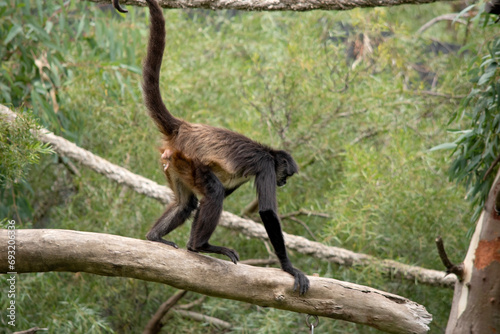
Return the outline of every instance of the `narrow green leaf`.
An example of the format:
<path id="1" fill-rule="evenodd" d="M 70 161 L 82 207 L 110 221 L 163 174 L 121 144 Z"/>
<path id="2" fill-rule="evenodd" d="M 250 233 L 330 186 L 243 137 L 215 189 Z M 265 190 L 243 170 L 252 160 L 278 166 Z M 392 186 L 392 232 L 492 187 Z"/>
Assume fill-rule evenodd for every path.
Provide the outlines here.
<path id="1" fill-rule="evenodd" d="M 3 44 L 5 45 L 9 44 L 11 40 L 21 32 L 22 32 L 22 26 L 15 24 L 14 24 L 10 30 L 6 38 L 5 39 Z"/>
<path id="2" fill-rule="evenodd" d="M 485 72 L 480 78 L 478 82 L 478 85 L 482 85 L 486 83 L 495 75 L 496 71 L 497 68 L 496 63 L 493 63 L 488 66 L 488 67 L 485 71 Z"/>
<path id="3" fill-rule="evenodd" d="M 433 147 L 427 151 L 429 152 L 440 150 L 449 149 L 454 149 L 458 146 L 457 145 L 456 143 L 445 143 L 438 145 Z"/>

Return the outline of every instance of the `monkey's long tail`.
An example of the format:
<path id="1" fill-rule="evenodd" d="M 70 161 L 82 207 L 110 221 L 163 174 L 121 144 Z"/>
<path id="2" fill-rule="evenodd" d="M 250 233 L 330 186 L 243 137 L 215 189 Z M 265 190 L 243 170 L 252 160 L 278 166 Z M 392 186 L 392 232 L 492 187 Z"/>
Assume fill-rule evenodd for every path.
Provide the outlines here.
<path id="1" fill-rule="evenodd" d="M 155 0 L 146 0 L 150 11 L 150 33 L 147 54 L 143 66 L 143 92 L 145 103 L 150 115 L 162 133 L 167 136 L 172 136 L 177 130 L 183 121 L 174 117 L 168 110 L 163 101 L 161 96 L 159 83 L 160 79 L 160 72 L 165 45 L 165 20 L 161 8 Z"/>

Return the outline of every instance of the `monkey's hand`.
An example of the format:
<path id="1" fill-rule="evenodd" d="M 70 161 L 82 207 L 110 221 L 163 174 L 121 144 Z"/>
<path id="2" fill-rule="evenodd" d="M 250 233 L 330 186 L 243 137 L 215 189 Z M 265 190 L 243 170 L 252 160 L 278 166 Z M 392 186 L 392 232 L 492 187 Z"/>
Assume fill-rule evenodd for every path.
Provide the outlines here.
<path id="1" fill-rule="evenodd" d="M 282 269 L 286 272 L 294 276 L 295 281 L 294 283 L 294 287 L 293 291 L 299 291 L 299 295 L 304 295 L 308 290 L 310 285 L 309 280 L 305 274 L 299 270 L 293 267 L 289 261 L 288 263 L 282 264 Z"/>

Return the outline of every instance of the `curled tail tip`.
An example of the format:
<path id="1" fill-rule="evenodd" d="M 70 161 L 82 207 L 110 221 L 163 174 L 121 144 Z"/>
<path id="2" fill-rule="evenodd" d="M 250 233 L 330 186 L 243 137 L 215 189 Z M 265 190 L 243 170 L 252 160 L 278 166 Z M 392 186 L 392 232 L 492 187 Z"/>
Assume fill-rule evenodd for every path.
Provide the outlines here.
<path id="1" fill-rule="evenodd" d="M 128 10 L 127 10 L 122 7 L 121 6 L 119 2 L 119 0 L 113 0 L 113 7 L 119 12 L 124 13 L 128 13 Z"/>

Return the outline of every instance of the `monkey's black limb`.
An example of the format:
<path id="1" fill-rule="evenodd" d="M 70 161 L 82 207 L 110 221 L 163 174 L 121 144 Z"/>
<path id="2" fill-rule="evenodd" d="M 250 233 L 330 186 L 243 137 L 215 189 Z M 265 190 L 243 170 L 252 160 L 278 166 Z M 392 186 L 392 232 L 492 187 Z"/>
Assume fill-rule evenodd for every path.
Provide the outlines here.
<path id="1" fill-rule="evenodd" d="M 128 10 L 124 9 L 119 3 L 119 0 L 113 0 L 113 7 L 118 11 L 122 13 L 128 13 Z"/>
<path id="2" fill-rule="evenodd" d="M 173 230 L 184 223 L 188 219 L 191 214 L 197 207 L 198 201 L 194 195 L 189 192 L 190 191 L 181 185 L 177 185 L 176 189 L 179 194 L 178 197 L 178 201 L 171 203 L 161 217 L 157 221 L 145 237 L 149 240 L 159 242 L 178 248 L 178 246 L 173 242 L 165 240 L 162 237 L 166 235 Z"/>
<path id="3" fill-rule="evenodd" d="M 280 261 L 282 269 L 293 276 L 295 280 L 294 285 L 294 291 L 298 290 L 300 295 L 304 295 L 308 291 L 310 283 L 306 275 L 299 270 L 293 267 L 288 257 L 282 232 L 277 215 L 271 210 L 266 211 L 260 211 L 259 213 L 264 224 L 266 231 Z"/>

